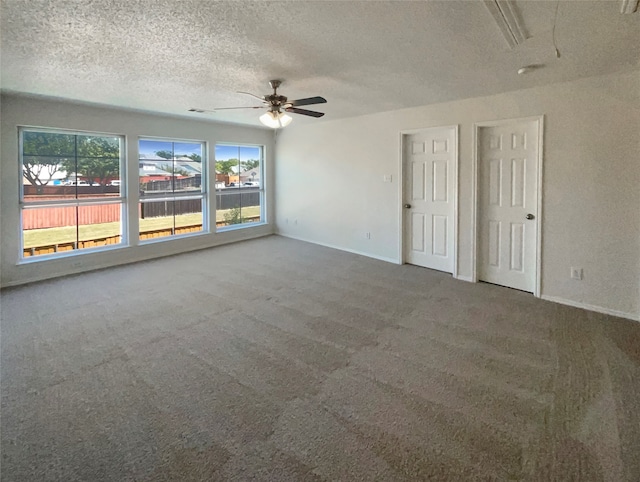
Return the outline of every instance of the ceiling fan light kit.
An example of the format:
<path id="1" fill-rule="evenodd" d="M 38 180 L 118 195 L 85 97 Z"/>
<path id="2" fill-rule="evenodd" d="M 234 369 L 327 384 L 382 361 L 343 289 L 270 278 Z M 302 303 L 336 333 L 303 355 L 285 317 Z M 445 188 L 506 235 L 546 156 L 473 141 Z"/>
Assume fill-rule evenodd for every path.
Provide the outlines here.
<path id="1" fill-rule="evenodd" d="M 292 117 L 283 112 L 279 112 L 269 111 L 259 117 L 260 122 L 264 125 L 271 128 L 275 129 L 285 127 L 291 123 Z"/>
<path id="2" fill-rule="evenodd" d="M 215 112 L 219 110 L 240 109 L 259 109 L 267 107 L 268 111 L 259 117 L 260 122 L 266 126 L 275 129 L 285 127 L 290 124 L 293 119 L 286 113 L 293 113 L 318 118 L 324 116 L 324 113 L 299 108 L 296 106 L 319 104 L 328 102 L 324 98 L 319 96 L 300 99 L 289 101 L 287 97 L 277 93 L 277 89 L 281 84 L 282 80 L 271 80 L 269 83 L 274 93 L 263 96 L 259 96 L 246 92 L 237 92 L 242 94 L 246 94 L 261 100 L 264 106 L 236 107 L 227 107 L 214 109 L 213 111 L 196 108 L 189 109 L 190 112 L 202 113 Z"/>

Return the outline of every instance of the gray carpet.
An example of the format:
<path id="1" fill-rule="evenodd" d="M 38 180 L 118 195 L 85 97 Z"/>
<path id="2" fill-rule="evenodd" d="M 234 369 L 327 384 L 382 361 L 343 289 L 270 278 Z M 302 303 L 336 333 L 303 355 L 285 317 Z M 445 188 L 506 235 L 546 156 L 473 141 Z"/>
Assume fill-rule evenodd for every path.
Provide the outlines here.
<path id="1" fill-rule="evenodd" d="M 535 299 L 531 295 L 496 286 L 455 281 L 448 275 L 408 265 L 400 266 L 276 236 L 2 291 L 2 417 L 1 421 L 2 481 L 27 481 L 390 480 L 452 480 L 639 481 L 640 475 L 640 324 Z"/>

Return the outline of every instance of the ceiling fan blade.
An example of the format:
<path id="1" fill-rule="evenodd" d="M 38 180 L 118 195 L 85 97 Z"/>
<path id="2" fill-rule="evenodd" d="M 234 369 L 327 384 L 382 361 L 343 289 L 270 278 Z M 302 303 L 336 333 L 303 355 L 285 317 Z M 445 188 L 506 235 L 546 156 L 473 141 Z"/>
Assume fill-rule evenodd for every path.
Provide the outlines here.
<path id="1" fill-rule="evenodd" d="M 264 97 L 253 94 L 248 92 L 238 91 L 236 92 L 239 93 L 249 95 L 258 99 L 264 102 L 265 101 Z"/>
<path id="2" fill-rule="evenodd" d="M 299 109 L 294 107 L 290 107 L 285 109 L 285 111 L 298 114 L 309 116 L 317 118 L 324 116 L 325 114 L 320 112 L 312 111 L 304 109 Z"/>
<path id="3" fill-rule="evenodd" d="M 246 107 L 234 107 L 220 108 L 216 108 L 212 111 L 226 110 L 235 109 L 263 109 L 266 107 L 262 106 L 250 106 Z"/>
<path id="4" fill-rule="evenodd" d="M 221 108 L 217 108 L 210 110 L 195 108 L 193 108 L 189 109 L 189 112 L 200 113 L 214 113 L 220 110 L 237 109 L 264 109 L 264 106 L 251 106 L 249 107 L 235 107 Z"/>
<path id="5" fill-rule="evenodd" d="M 328 102 L 323 97 L 317 96 L 313 97 L 295 100 L 288 102 L 287 103 L 287 104 L 291 104 L 291 106 L 300 106 L 325 103 Z"/>

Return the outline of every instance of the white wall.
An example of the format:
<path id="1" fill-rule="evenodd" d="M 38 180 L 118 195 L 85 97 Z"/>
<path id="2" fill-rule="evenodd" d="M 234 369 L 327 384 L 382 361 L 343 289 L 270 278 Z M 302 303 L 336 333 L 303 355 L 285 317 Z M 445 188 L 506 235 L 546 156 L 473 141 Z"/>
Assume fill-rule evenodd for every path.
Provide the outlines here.
<path id="1" fill-rule="evenodd" d="M 0 282 L 3 287 L 103 267 L 158 257 L 273 233 L 274 229 L 274 212 L 272 195 L 266 195 L 268 224 L 215 234 L 202 234 L 161 242 L 117 248 L 93 253 L 81 253 L 76 256 L 34 262 L 33 260 L 19 261 L 20 244 L 18 199 L 20 167 L 18 163 L 18 126 L 45 127 L 109 133 L 126 135 L 128 159 L 135 160 L 128 163 L 127 178 L 135 180 L 138 176 L 137 147 L 139 137 L 146 136 L 208 141 L 209 159 L 213 159 L 215 142 L 260 144 L 265 146 L 265 187 L 268 194 L 273 181 L 273 132 L 269 130 L 165 116 L 10 95 L 2 95 L 1 100 L 1 118 L 0 235 Z M 130 217 L 132 232 L 137 232 L 137 202 L 132 202 Z M 128 184 L 127 196 L 135 201 L 138 197 L 137 182 Z M 209 186 L 213 186 L 214 169 L 209 169 Z"/>
<path id="2" fill-rule="evenodd" d="M 470 279 L 472 272 L 472 196 L 473 124 L 477 122 L 541 115 L 545 115 L 543 202 L 542 297 L 638 319 L 640 314 L 640 72 L 633 71 L 484 97 L 383 113 L 351 119 L 319 122 L 313 125 L 296 126 L 295 122 L 280 134 L 276 147 L 276 216 L 278 233 L 395 262 L 402 260 L 399 233 L 401 225 L 400 132 L 404 130 L 460 124 L 459 207 L 459 246 L 458 277 Z M 584 268 L 584 279 L 576 282 L 569 277 L 570 266 Z M 393 174 L 393 183 L 383 183 L 384 174 Z M 371 232 L 371 240 L 366 239 L 365 232 Z"/>

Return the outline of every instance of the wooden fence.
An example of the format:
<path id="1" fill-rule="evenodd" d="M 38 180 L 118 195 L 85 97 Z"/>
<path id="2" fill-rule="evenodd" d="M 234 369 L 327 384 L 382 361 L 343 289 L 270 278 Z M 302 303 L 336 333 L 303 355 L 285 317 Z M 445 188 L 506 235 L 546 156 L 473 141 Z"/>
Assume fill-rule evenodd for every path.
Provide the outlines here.
<path id="1" fill-rule="evenodd" d="M 59 227 L 80 225 L 99 224 L 120 221 L 121 215 L 121 204 L 108 204 L 106 205 L 89 205 L 78 207 L 77 212 L 75 206 L 55 207 L 45 207 L 33 209 L 24 209 L 22 212 L 22 220 L 23 230 L 40 229 Z"/>
<path id="2" fill-rule="evenodd" d="M 121 203 L 90 205 L 80 206 L 76 211 L 76 206 L 56 207 L 44 207 L 32 209 L 26 209 L 22 210 L 23 230 L 40 229 L 68 226 L 95 224 L 118 222 L 121 218 Z M 202 212 L 202 202 L 199 198 L 190 200 L 162 201 L 144 203 L 140 203 L 139 210 L 139 215 L 142 219 Z M 260 206 L 260 192 L 255 188 L 248 188 L 233 192 L 216 193 L 216 210 L 225 210 L 240 207 Z M 60 200 L 60 196 L 44 195 L 25 196 L 25 201 L 39 201 Z M 84 196 L 95 198 L 95 195 L 89 195 Z M 106 196 L 117 196 L 117 194 L 110 194 Z"/>
<path id="3" fill-rule="evenodd" d="M 184 178 L 177 178 L 165 180 L 151 180 L 140 184 L 141 191 L 149 192 L 154 191 L 172 191 L 193 190 L 201 187 L 201 174 L 196 174 L 196 175 Z"/>
<path id="4" fill-rule="evenodd" d="M 23 249 L 23 256 L 26 257 L 36 256 L 80 249 L 120 244 L 121 242 L 121 235 L 116 235 L 97 239 L 69 242 L 50 245 L 27 248 Z M 141 240 L 145 240 L 202 231 L 202 223 L 193 225 L 178 227 L 171 227 L 160 229 L 141 232 L 139 236 Z M 260 221 L 260 215 L 243 217 L 243 223 L 248 223 Z M 220 227 L 228 225 L 227 221 L 218 221 L 215 226 Z"/>

